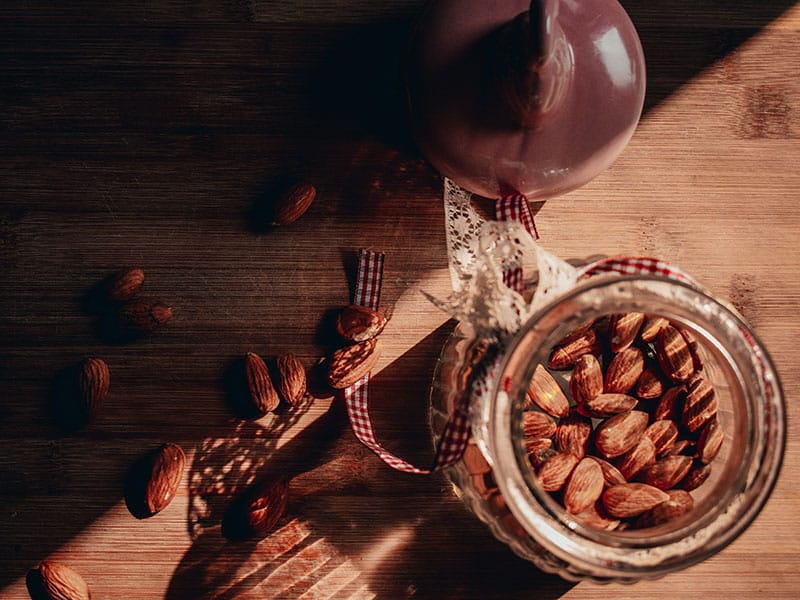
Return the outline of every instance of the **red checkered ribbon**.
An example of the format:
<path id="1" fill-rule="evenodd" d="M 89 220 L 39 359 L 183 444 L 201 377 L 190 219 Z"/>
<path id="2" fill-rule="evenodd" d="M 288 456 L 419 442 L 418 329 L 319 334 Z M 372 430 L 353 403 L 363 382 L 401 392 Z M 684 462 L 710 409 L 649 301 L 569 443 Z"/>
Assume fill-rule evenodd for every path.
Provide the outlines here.
<path id="1" fill-rule="evenodd" d="M 538 240 L 539 236 L 527 198 L 520 194 L 513 194 L 498 199 L 495 204 L 495 218 L 499 221 L 519 221 L 534 239 Z M 503 281 L 506 286 L 522 294 L 524 286 L 522 267 L 518 264 L 504 265 L 503 276 Z"/>
<path id="2" fill-rule="evenodd" d="M 462 457 L 469 435 L 469 429 L 465 405 L 457 408 L 447 423 L 436 453 L 433 466 L 428 469 L 421 469 L 395 456 L 378 443 L 369 413 L 368 392 L 370 375 L 366 374 L 361 380 L 343 390 L 346 407 L 353 431 L 357 438 L 391 467 L 400 471 L 418 474 L 427 474 L 455 463 Z M 379 304 L 384 258 L 384 254 L 361 249 L 359 253 L 359 262 L 354 303 L 377 309 Z"/>

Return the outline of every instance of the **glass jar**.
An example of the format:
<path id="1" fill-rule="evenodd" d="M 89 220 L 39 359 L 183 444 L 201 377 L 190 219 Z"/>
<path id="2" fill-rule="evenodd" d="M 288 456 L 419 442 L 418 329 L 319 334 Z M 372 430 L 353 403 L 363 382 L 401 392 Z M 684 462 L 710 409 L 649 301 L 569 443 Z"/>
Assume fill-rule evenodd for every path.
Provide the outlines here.
<path id="1" fill-rule="evenodd" d="M 770 356 L 742 319 L 732 310 L 702 290 L 674 280 L 648 276 L 603 275 L 590 278 L 539 311 L 503 347 L 491 346 L 475 336 L 468 325 L 459 324 L 442 352 L 431 395 L 431 426 L 435 441 L 457 402 L 470 402 L 471 439 L 463 460 L 449 469 L 449 475 L 467 506 L 488 525 L 495 536 L 541 569 L 571 580 L 624 581 L 653 578 L 690 566 L 720 551 L 746 529 L 766 502 L 778 475 L 785 445 L 785 411 L 780 383 Z M 536 365 L 546 364 L 551 351 L 559 341 L 582 324 L 611 314 L 633 312 L 657 315 L 690 332 L 697 341 L 705 379 L 714 386 L 718 403 L 717 417 L 725 436 L 706 483 L 691 492 L 695 502 L 690 513 L 656 527 L 611 531 L 592 528 L 573 517 L 540 486 L 524 443 L 521 424 L 527 393 Z M 563 389 L 568 389 L 567 374 L 558 381 Z"/>

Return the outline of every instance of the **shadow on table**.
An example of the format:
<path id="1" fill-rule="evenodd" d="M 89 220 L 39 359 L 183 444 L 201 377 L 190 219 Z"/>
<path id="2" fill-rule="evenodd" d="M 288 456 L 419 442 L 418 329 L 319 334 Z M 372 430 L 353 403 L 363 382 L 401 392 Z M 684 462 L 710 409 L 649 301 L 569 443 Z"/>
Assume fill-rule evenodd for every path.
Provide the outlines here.
<path id="1" fill-rule="evenodd" d="M 539 571 L 492 538 L 487 529 L 458 502 L 442 475 L 416 476 L 392 471 L 356 440 L 349 429 L 342 400 L 336 398 L 324 415 L 279 447 L 277 440 L 292 424 L 279 418 L 266 428 L 256 423 L 243 423 L 227 437 L 210 438 L 201 442 L 190 470 L 190 509 L 187 523 L 193 543 L 173 575 L 166 598 L 296 597 L 306 592 L 339 598 L 469 598 L 516 597 L 535 589 L 540 598 L 558 598 L 573 585 Z M 428 428 L 428 389 L 438 353 L 453 326 L 450 322 L 436 330 L 373 377 L 370 394 L 377 437 L 392 451 L 423 466 L 432 460 L 432 445 Z M 227 508 L 251 484 L 278 477 L 291 479 L 287 510 L 275 529 L 265 539 L 233 542 L 225 538 L 220 527 Z"/>

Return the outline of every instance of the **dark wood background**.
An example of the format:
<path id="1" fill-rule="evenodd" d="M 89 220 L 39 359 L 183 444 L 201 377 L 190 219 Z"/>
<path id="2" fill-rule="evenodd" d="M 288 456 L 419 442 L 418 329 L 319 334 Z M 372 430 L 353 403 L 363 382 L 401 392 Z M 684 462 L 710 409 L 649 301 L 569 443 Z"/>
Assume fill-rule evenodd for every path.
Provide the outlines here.
<path id="1" fill-rule="evenodd" d="M 354 439 L 336 401 L 318 385 L 313 403 L 253 422 L 233 418 L 221 383 L 229 364 L 249 350 L 268 356 L 294 351 L 310 370 L 331 347 L 330 314 L 349 300 L 355 249 L 369 247 L 387 252 L 383 305 L 392 312 L 372 392 L 380 438 L 391 448 L 423 462 L 432 456 L 425 422 L 431 369 L 452 325 L 420 295 L 422 290 L 444 297 L 448 289 L 440 179 L 407 140 L 399 73 L 403 47 L 422 0 L 375 2 L 245 0 L 133 2 L 6 0 L 0 11 L 0 598 L 23 598 L 25 571 L 48 556 L 82 572 L 97 598 L 319 598 L 643 598 L 794 598 L 800 589 L 797 397 L 800 385 L 797 367 L 800 153 L 800 12 L 793 1 L 628 0 L 624 2 L 640 32 L 648 61 L 649 88 L 642 125 L 618 163 L 583 189 L 546 203 L 536 216 L 544 247 L 569 260 L 600 254 L 644 253 L 675 262 L 745 314 L 776 359 L 786 389 L 790 428 L 784 471 L 768 505 L 753 526 L 723 553 L 687 571 L 632 587 L 575 585 L 541 573 L 498 542 L 455 498 L 445 476 L 417 477 L 393 472 Z M 176 317 L 163 332 L 131 344 L 106 341 L 81 302 L 96 281 L 126 264 L 146 270 L 145 294 L 173 305 Z M 294 490 L 283 527 L 260 543 L 227 543 L 219 533 L 219 519 L 237 488 L 274 471 L 294 477 Z M 169 509 L 149 520 L 135 521 L 121 500 L 125 473 L 136 457 L 165 440 L 181 444 L 189 456 L 183 486 Z M 54 425 L 46 400 L 57 371 L 89 355 L 105 358 L 111 370 L 111 392 L 100 418 L 85 431 L 66 435 Z M 257 215 L 278 189 L 297 178 L 316 184 L 320 195 L 304 218 L 284 229 L 266 230 Z"/>

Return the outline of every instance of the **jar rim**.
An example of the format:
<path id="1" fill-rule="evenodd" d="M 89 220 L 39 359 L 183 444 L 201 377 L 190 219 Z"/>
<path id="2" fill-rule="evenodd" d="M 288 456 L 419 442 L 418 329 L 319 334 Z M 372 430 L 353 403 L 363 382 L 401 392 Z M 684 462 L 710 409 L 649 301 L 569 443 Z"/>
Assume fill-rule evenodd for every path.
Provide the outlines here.
<path id="1" fill-rule="evenodd" d="M 497 483 L 512 513 L 534 540 L 556 556 L 591 574 L 602 577 L 630 577 L 653 576 L 689 566 L 717 552 L 730 543 L 747 528 L 763 507 L 778 477 L 784 452 L 786 431 L 784 397 L 774 364 L 762 344 L 739 315 L 706 292 L 681 281 L 648 275 L 603 275 L 590 278 L 537 311 L 507 344 L 499 359 L 489 395 L 487 448 L 493 459 Z M 565 516 L 566 512 L 532 488 L 519 462 L 519 449 L 510 435 L 514 401 L 509 391 L 511 378 L 519 376 L 520 352 L 526 352 L 525 341 L 532 335 L 541 335 L 542 324 L 562 323 L 562 330 L 577 325 L 585 315 L 580 310 L 567 319 L 553 318 L 554 311 L 577 308 L 601 314 L 632 311 L 656 301 L 673 313 L 676 320 L 700 331 L 702 336 L 713 336 L 726 350 L 731 369 L 737 374 L 748 409 L 748 420 L 760 425 L 748 428 L 751 436 L 737 473 L 737 486 L 731 486 L 724 500 L 711 514 L 702 515 L 682 528 L 644 542 L 643 538 L 592 530 Z M 611 295 L 601 304 L 590 296 L 602 293 Z M 552 328 L 547 335 L 557 338 Z"/>

